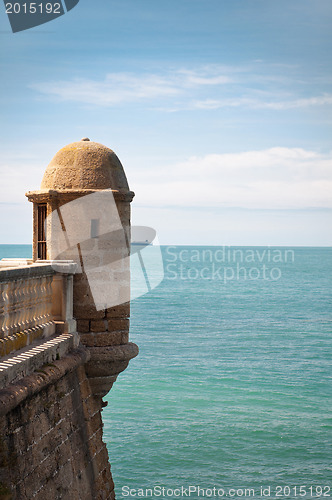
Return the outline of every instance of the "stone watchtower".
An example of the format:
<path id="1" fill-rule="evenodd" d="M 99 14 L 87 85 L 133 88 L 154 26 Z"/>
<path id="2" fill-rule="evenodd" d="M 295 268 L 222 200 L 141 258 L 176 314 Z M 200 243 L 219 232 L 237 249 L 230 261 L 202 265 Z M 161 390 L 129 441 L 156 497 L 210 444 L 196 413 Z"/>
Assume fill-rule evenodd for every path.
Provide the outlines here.
<path id="1" fill-rule="evenodd" d="M 128 342 L 130 305 L 130 271 L 129 266 L 130 244 L 130 203 L 135 195 L 129 189 L 125 173 L 121 163 L 114 152 L 103 145 L 85 138 L 80 141 L 67 145 L 56 154 L 46 169 L 39 191 L 29 192 L 26 195 L 33 204 L 33 260 L 73 260 L 77 263 L 78 271 L 74 276 L 73 285 L 73 312 L 81 342 L 90 351 L 90 359 L 84 367 L 93 393 L 98 402 L 109 391 L 118 374 L 126 368 L 130 359 L 137 355 L 138 349 L 136 345 Z"/>

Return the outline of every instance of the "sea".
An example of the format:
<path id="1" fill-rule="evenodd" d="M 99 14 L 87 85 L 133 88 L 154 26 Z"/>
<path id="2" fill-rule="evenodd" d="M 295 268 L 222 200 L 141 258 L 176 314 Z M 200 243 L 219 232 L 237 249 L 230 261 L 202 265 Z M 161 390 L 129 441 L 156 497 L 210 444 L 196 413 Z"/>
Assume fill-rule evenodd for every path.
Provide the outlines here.
<path id="1" fill-rule="evenodd" d="M 189 498 L 193 499 L 218 498 L 297 498 L 332 498 L 332 335 L 331 330 L 332 308 L 332 248 L 276 247 L 243 247 L 163 246 L 161 250 L 162 260 L 154 257 L 145 263 L 147 276 L 155 274 L 162 278 L 153 280 L 147 292 L 131 301 L 130 339 L 139 346 L 140 352 L 119 377 L 107 397 L 108 406 L 103 409 L 104 439 L 108 448 L 117 498 Z M 0 246 L 0 257 L 31 257 L 31 247 L 17 245 Z"/>

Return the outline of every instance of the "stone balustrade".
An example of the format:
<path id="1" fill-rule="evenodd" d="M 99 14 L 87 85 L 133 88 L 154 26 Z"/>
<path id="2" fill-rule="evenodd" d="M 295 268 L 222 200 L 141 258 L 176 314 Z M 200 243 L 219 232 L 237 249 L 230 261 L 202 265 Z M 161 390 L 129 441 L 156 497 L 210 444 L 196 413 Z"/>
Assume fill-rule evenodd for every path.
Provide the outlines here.
<path id="1" fill-rule="evenodd" d="M 69 262 L 63 262 L 59 261 L 56 265 L 49 262 L 31 264 L 26 260 L 3 259 L 0 263 L 0 356 L 5 356 L 14 351 L 30 344 L 37 339 L 46 338 L 56 333 L 72 333 L 75 329 L 75 322 L 72 315 L 73 277 L 72 275 L 75 271 L 76 264 Z"/>

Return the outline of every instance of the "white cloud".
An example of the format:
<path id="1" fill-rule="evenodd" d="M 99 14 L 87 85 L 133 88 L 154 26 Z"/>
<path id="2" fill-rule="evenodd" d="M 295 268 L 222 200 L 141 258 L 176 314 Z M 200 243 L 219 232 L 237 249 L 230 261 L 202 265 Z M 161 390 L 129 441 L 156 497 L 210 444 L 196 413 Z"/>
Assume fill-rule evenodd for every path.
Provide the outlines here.
<path id="1" fill-rule="evenodd" d="M 180 90 L 166 79 L 155 75 L 150 75 L 139 77 L 134 75 L 117 73 L 119 74 L 109 74 L 103 81 L 99 81 L 87 79 L 77 79 L 70 81 L 64 81 L 41 83 L 35 84 L 31 87 L 44 94 L 52 96 L 64 101 L 76 101 L 88 104 L 104 106 L 111 106 L 125 102 L 138 101 L 144 99 L 153 99 L 165 96 L 175 96 Z"/>
<path id="2" fill-rule="evenodd" d="M 140 167 L 135 163 L 132 168 L 129 161 L 125 164 L 130 185 L 136 193 L 135 204 L 143 206 L 156 207 L 168 206 L 189 207 L 240 207 L 248 209 L 279 209 L 332 208 L 332 153 L 324 154 L 300 148 L 276 147 L 264 150 L 255 150 L 230 154 L 208 154 L 204 156 L 193 156 L 184 161 L 162 166 L 156 165 L 150 168 Z M 16 157 L 13 162 L 8 161 L 0 164 L 0 172 L 3 188 L 1 192 L 0 201 L 9 203 L 14 200 L 25 203 L 24 193 L 28 190 L 38 189 L 44 168 L 38 163 L 18 161 Z"/>
<path id="3" fill-rule="evenodd" d="M 317 89 L 325 89 L 324 83 L 311 85 L 309 81 L 302 81 L 287 68 L 277 68 L 272 65 L 262 66 L 225 67 L 211 64 L 193 69 L 181 68 L 175 69 L 167 68 L 163 71 L 138 73 L 116 72 L 106 74 L 104 78 L 79 78 L 68 80 L 37 82 L 30 85 L 31 88 L 44 95 L 62 101 L 78 102 L 84 104 L 109 107 L 136 102 L 142 102 L 161 111 L 200 110 L 215 110 L 223 108 L 264 109 L 279 111 L 321 106 L 330 106 L 332 102 L 332 94 Z M 299 93 L 305 89 L 307 95 L 299 98 Z"/>
<path id="4" fill-rule="evenodd" d="M 332 95 L 328 94 L 325 94 L 321 96 L 315 96 L 313 97 L 280 102 L 269 102 L 264 104 L 263 107 L 274 109 L 287 109 L 307 107 L 314 106 L 324 106 L 332 104 Z"/>
<path id="5" fill-rule="evenodd" d="M 231 107 L 241 107 L 255 109 L 287 110 L 290 109 L 303 108 L 315 106 L 325 106 L 332 105 L 332 95 L 328 94 L 326 94 L 319 96 L 315 96 L 307 98 L 279 101 L 268 101 L 243 97 L 232 98 L 228 99 L 210 99 L 194 101 L 191 106 L 194 109 L 217 109 Z"/>
<path id="6" fill-rule="evenodd" d="M 234 81 L 233 77 L 224 74 L 220 74 L 221 68 L 215 67 L 206 67 L 203 69 L 199 69 L 195 71 L 188 70 L 184 69 L 177 71 L 175 75 L 178 77 L 178 83 L 186 87 L 204 86 L 221 85 L 232 83 Z M 223 71 L 227 71 L 225 68 Z"/>
<path id="7" fill-rule="evenodd" d="M 184 161 L 151 168 L 140 167 L 135 159 L 133 167 L 126 161 L 126 170 L 130 184 L 136 193 L 133 206 L 133 224 L 149 225 L 159 230 L 162 243 L 223 244 L 270 244 L 331 245 L 330 230 L 332 207 L 332 153 L 324 154 L 299 148 L 276 147 L 265 150 L 255 150 L 231 154 L 210 154 L 203 156 L 193 156 Z M 31 241 L 31 205 L 24 196 L 25 191 L 39 187 L 44 166 L 16 159 L 12 164 L 9 159 L 0 166 L 2 185 L 0 204 L 1 241 L 7 243 Z M 309 207 L 328 210 L 301 210 Z M 242 210 L 232 209 L 239 206 Z"/>
<path id="8" fill-rule="evenodd" d="M 136 191 L 136 203 L 146 206 L 156 207 L 167 206 L 198 207 L 241 207 L 251 209 L 298 209 L 311 207 L 322 208 L 332 208 L 332 153 L 325 155 L 299 148 L 287 148 L 277 147 L 260 151 L 251 151 L 233 154 L 211 154 L 201 157 L 191 157 L 186 161 L 160 168 L 134 170 L 130 171 L 130 180 Z"/>
<path id="9" fill-rule="evenodd" d="M 118 73 L 111 73 L 107 74 L 104 80 L 82 79 L 76 79 L 68 81 L 40 82 L 32 84 L 31 88 L 43 94 L 58 98 L 64 101 L 76 101 L 84 103 L 105 106 L 111 106 L 122 103 L 145 100 L 152 101 L 156 99 L 167 97 L 174 97 L 179 95 L 189 88 L 196 88 L 204 86 L 215 86 L 222 85 L 232 82 L 231 78 L 227 76 L 215 73 L 211 74 L 204 71 L 194 71 L 180 70 L 167 73 L 166 75 L 148 74 Z"/>

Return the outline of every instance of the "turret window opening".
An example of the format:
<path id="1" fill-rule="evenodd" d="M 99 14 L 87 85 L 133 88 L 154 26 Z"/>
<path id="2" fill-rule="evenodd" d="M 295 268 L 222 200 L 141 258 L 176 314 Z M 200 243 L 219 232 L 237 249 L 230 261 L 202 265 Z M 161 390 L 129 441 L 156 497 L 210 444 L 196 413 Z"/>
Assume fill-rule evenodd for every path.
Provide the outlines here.
<path id="1" fill-rule="evenodd" d="M 46 228 L 47 204 L 38 204 L 37 209 L 37 258 L 40 260 L 46 260 L 47 256 L 46 247 Z"/>

